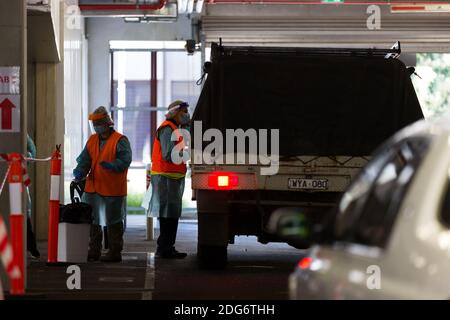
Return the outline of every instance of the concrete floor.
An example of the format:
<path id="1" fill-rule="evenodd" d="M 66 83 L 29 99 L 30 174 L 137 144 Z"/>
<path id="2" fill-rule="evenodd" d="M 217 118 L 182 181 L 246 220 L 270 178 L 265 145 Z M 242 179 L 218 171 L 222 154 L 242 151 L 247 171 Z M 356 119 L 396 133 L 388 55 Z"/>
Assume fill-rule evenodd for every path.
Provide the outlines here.
<path id="1" fill-rule="evenodd" d="M 69 290 L 66 283 L 70 274 L 66 274 L 67 266 L 49 266 L 45 265 L 46 251 L 46 243 L 39 243 L 43 261 L 29 260 L 28 275 L 28 294 L 39 299 L 170 299 L 178 300 L 217 299 L 288 299 L 287 280 L 296 263 L 302 256 L 302 252 L 287 245 L 274 243 L 266 245 L 259 244 L 254 237 L 238 237 L 235 244 L 229 246 L 229 265 L 225 270 L 213 271 L 199 270 L 196 263 L 196 249 L 197 223 L 192 220 L 182 221 L 179 226 L 177 245 L 177 250 L 189 253 L 185 260 L 154 260 L 155 241 L 146 241 L 145 216 L 129 216 L 127 222 L 128 226 L 125 235 L 124 262 L 111 264 L 97 263 L 79 264 L 81 273 L 81 290 Z M 154 236 L 158 235 L 157 229 Z"/>

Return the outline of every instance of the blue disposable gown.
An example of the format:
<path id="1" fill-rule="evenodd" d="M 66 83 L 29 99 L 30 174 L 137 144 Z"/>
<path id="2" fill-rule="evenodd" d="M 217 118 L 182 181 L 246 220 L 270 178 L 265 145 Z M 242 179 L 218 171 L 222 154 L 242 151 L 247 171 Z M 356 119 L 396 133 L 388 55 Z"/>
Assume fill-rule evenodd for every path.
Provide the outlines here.
<path id="1" fill-rule="evenodd" d="M 93 224 L 97 225 L 108 226 L 113 225 L 125 220 L 126 216 L 127 198 L 126 196 L 103 196 L 96 193 L 84 193 L 82 197 L 82 202 L 88 203 L 92 206 L 94 219 Z M 114 171 L 121 172 L 125 171 L 130 166 L 132 159 L 132 152 L 130 144 L 126 137 L 122 137 L 119 141 L 116 148 L 116 159 L 111 163 Z M 84 177 L 89 173 L 91 166 L 91 158 L 86 146 L 76 160 L 78 164 L 74 171 L 78 170 Z M 106 140 L 100 140 L 100 151 L 106 143 Z"/>
<path id="2" fill-rule="evenodd" d="M 180 218 L 182 211 L 182 199 L 184 190 L 185 182 L 184 176 L 176 178 L 172 176 L 161 174 L 154 174 L 152 171 L 151 182 L 152 193 L 148 211 L 148 215 L 152 217 L 173 218 Z M 172 128 L 169 125 L 161 129 L 157 132 L 160 141 L 162 152 L 162 156 L 165 161 L 171 161 L 171 154 L 172 150 L 176 144 L 176 141 L 171 141 Z"/>
<path id="3" fill-rule="evenodd" d="M 32 158 L 32 159 L 36 158 L 37 151 L 34 142 L 28 134 L 27 135 L 27 154 L 28 158 Z M 27 185 L 26 189 L 27 197 L 27 214 L 31 219 L 32 202 L 29 188 Z M 28 173 L 30 172 L 31 164 L 33 162 L 27 162 L 27 167 Z"/>

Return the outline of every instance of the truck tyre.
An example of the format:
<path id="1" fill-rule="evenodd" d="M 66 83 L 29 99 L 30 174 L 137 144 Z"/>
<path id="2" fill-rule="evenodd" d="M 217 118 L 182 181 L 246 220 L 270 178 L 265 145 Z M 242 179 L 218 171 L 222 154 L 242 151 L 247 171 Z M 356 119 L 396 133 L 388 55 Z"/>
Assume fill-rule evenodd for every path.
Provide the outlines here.
<path id="1" fill-rule="evenodd" d="M 222 269 L 226 267 L 227 263 L 227 246 L 211 245 L 204 245 L 198 244 L 197 253 L 198 264 L 201 269 Z"/>

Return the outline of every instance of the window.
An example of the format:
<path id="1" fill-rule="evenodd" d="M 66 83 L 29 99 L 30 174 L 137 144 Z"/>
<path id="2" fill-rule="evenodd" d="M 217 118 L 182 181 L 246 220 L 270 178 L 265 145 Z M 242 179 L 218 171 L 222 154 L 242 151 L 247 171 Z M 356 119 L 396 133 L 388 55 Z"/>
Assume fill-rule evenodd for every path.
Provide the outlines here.
<path id="1" fill-rule="evenodd" d="M 388 159 L 391 153 L 389 148 L 384 148 L 382 152 L 375 156 L 352 183 L 344 194 L 338 206 L 338 210 L 336 222 L 336 234 L 340 237 L 344 238 L 346 233 L 350 231 L 350 227 L 356 223 L 356 221 L 364 208 L 364 204 L 366 203 L 372 185 Z"/>
<path id="2" fill-rule="evenodd" d="M 113 117 L 117 131 L 127 136 L 131 145 L 133 156 L 133 161 L 128 172 L 128 211 L 142 212 L 141 205 L 146 189 L 146 166 L 151 160 L 151 143 L 154 138 L 151 133 L 165 120 L 164 114 L 167 110 L 167 106 L 173 101 L 179 99 L 189 101 L 191 114 L 194 109 L 202 87 L 196 85 L 196 81 L 201 75 L 201 55 L 199 51 L 192 55 L 187 55 L 184 49 L 185 41 L 118 42 L 110 41 L 112 65 L 111 94 Z M 190 200 L 192 198 L 189 175 L 186 180 L 185 190 L 183 198 L 183 212 L 192 212 L 196 204 Z M 152 98 L 156 97 L 156 105 L 152 105 Z M 156 86 L 152 86 L 152 79 L 156 80 Z M 150 107 L 158 107 L 156 111 Z"/>
<path id="3" fill-rule="evenodd" d="M 391 146 L 387 145 L 374 158 L 350 187 L 340 202 L 336 227 L 336 235 L 341 241 L 358 243 L 372 246 L 385 247 L 404 197 L 409 186 L 429 147 L 429 139 L 422 137 L 412 137 Z"/>
<path id="4" fill-rule="evenodd" d="M 182 100 L 188 102 L 190 106 L 195 106 L 200 95 L 201 91 L 201 87 L 196 84 L 196 81 L 179 81 L 173 80 L 171 83 L 171 90 L 172 96 L 171 101 Z"/>

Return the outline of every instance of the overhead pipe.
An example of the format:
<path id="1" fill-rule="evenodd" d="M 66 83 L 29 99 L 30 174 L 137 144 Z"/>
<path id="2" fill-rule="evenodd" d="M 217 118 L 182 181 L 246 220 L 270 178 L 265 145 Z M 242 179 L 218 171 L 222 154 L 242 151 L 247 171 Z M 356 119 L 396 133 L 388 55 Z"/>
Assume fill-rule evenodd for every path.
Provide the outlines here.
<path id="1" fill-rule="evenodd" d="M 132 4 L 121 4 L 117 3 L 105 4 L 79 4 L 80 11 L 139 11 L 154 11 L 162 9 L 166 4 L 168 0 L 160 0 L 154 4 L 138 4 L 140 3 Z"/>
<path id="2" fill-rule="evenodd" d="M 322 0 L 310 1 L 312 0 L 245 0 L 208 0 L 208 4 L 260 4 L 264 5 L 269 4 L 281 4 L 304 5 L 392 5 L 390 6 L 397 5 L 439 5 L 450 4 L 445 1 L 431 1 L 427 2 L 423 1 L 374 1 L 349 0 L 345 0 L 341 2 L 326 2 Z"/>

